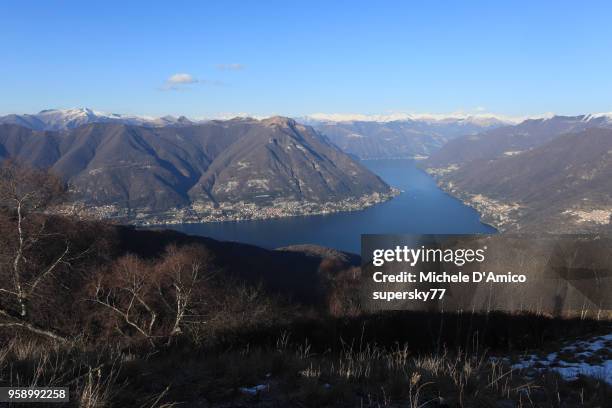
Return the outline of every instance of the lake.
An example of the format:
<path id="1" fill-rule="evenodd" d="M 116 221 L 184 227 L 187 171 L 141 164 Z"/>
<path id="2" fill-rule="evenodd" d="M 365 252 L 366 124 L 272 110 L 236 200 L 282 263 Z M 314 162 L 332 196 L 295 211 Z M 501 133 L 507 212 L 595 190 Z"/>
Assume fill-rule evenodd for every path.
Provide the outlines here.
<path id="1" fill-rule="evenodd" d="M 479 213 L 441 190 L 427 173 L 417 167 L 415 160 L 369 160 L 361 162 L 388 183 L 403 191 L 400 195 L 389 201 L 360 211 L 310 216 L 290 217 L 278 219 L 246 221 L 172 225 L 170 228 L 190 234 L 211 237 L 219 240 L 244 242 L 268 248 L 275 248 L 296 244 L 315 244 L 355 253 L 360 253 L 360 235 L 366 233 L 448 234 L 493 233 L 495 229 L 479 221 Z"/>

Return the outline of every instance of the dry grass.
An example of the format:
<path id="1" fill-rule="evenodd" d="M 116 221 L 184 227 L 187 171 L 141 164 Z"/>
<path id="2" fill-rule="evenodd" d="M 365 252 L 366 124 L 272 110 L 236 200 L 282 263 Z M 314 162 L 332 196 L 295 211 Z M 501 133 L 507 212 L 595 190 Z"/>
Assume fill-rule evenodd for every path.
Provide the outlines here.
<path id="1" fill-rule="evenodd" d="M 73 344 L 68 347 L 46 342 L 42 343 L 38 340 L 16 337 L 11 340 L 0 349 L 0 383 L 13 386 L 31 386 L 46 387 L 53 386 L 62 387 L 69 386 L 71 399 L 76 406 L 89 408 L 98 407 L 110 407 L 113 395 L 120 390 L 120 385 L 116 383 L 116 378 L 119 368 L 119 353 L 115 350 L 102 348 L 96 352 L 87 352 L 82 349 L 81 345 Z"/>
<path id="2" fill-rule="evenodd" d="M 92 408 L 133 406 L 144 408 L 180 406 L 231 406 L 236 405 L 265 407 L 286 406 L 318 407 L 323 406 L 412 407 L 447 406 L 469 407 L 520 406 L 590 407 L 604 406 L 610 395 L 610 387 L 604 383 L 590 379 L 581 379 L 579 383 L 568 383 L 553 374 L 544 374 L 536 378 L 524 378 L 501 360 L 490 359 L 485 353 L 465 353 L 458 350 L 423 353 L 414 353 L 406 343 L 388 348 L 365 342 L 360 338 L 344 343 L 338 351 L 315 352 L 307 340 L 292 341 L 290 333 L 282 332 L 269 347 L 247 346 L 222 352 L 183 346 L 160 350 L 155 353 L 102 346 L 90 349 L 83 343 L 61 346 L 24 338 L 15 338 L 0 348 L 0 385 L 29 386 L 70 386 L 71 406 Z M 252 395 L 240 390 L 259 385 L 266 386 Z"/>

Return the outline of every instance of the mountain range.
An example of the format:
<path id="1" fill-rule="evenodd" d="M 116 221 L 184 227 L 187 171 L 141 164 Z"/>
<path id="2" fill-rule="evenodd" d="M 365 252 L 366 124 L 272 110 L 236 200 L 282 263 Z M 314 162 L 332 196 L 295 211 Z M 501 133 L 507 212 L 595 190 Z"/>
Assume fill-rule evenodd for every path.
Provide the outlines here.
<path id="1" fill-rule="evenodd" d="M 154 118 L 102 113 L 86 109 L 46 110 L 34 115 L 8 115 L 0 118 L 0 157 L 16 157 L 42 167 L 49 167 L 70 183 L 74 196 L 97 216 L 127 218 L 135 222 L 179 222 L 262 218 L 357 209 L 382 201 L 396 192 L 352 158 L 422 158 L 421 166 L 438 179 L 439 186 L 479 210 L 484 220 L 503 230 L 581 232 L 608 229 L 612 209 L 611 188 L 606 182 L 612 175 L 609 165 L 612 115 L 604 114 L 547 117 L 514 123 L 504 118 L 486 117 L 418 117 L 393 115 L 386 117 L 319 115 L 300 118 L 301 124 L 292 119 L 277 117 L 261 120 L 242 118 L 200 121 L 172 117 Z"/>
<path id="2" fill-rule="evenodd" d="M 36 130 L 15 124 L 0 124 L 0 158 L 13 157 L 51 170 L 68 182 L 74 199 L 88 211 L 99 217 L 116 217 L 142 223 L 205 221 L 262 218 L 357 209 L 379 202 L 393 195 L 394 191 L 378 177 L 344 153 L 314 129 L 287 118 L 275 117 L 264 120 L 243 119 L 163 126 L 143 126 L 110 121 L 90 123 L 71 128 L 73 121 L 61 121 L 64 131 Z"/>
<path id="3" fill-rule="evenodd" d="M 325 135 L 344 151 L 361 159 L 386 158 L 407 158 L 428 156 L 447 142 L 459 136 L 475 134 L 487 130 L 511 124 L 510 120 L 502 117 L 458 115 L 444 116 L 394 115 L 370 117 L 361 116 L 316 115 L 296 118 L 298 122 L 311 126 Z M 35 114 L 12 114 L 0 117 L 0 124 L 16 124 L 35 130 L 50 130 L 57 131 L 73 129 L 83 125 L 94 123 L 116 123 L 146 127 L 189 126 L 207 123 L 209 120 L 195 120 L 184 117 L 165 116 L 159 118 L 111 113 L 105 113 L 86 108 L 48 109 Z"/>
<path id="4" fill-rule="evenodd" d="M 157 118 L 143 116 L 127 115 L 112 113 L 109 114 L 100 112 L 87 108 L 75 108 L 73 109 L 50 109 L 44 110 L 36 114 L 11 114 L 0 117 L 0 124 L 13 124 L 20 125 L 35 130 L 60 130 L 73 129 L 86 124 L 95 123 L 118 123 L 141 126 L 154 127 L 190 125 L 196 123 L 183 116 L 178 117 L 168 116 Z"/>
<path id="5" fill-rule="evenodd" d="M 429 118 L 410 118 L 392 117 L 388 120 L 379 120 L 384 118 L 373 120 L 344 120 L 316 119 L 309 116 L 301 120 L 328 136 L 330 140 L 346 152 L 362 159 L 401 158 L 425 158 L 456 137 L 475 134 L 509 124 L 510 122 L 492 118 L 487 119 L 467 117 Z"/>
<path id="6" fill-rule="evenodd" d="M 548 119 L 528 120 L 515 126 L 504 127 L 488 131 L 478 135 L 458 138 L 450 142 L 422 163 L 444 189 L 476 208 L 483 216 L 484 220 L 505 231 L 576 233 L 611 230 L 612 215 L 612 121 L 608 115 L 582 115 L 571 117 L 556 116 Z"/>
<path id="7" fill-rule="evenodd" d="M 425 161 L 426 167 L 443 167 L 460 164 L 479 159 L 492 159 L 497 157 L 514 155 L 542 145 L 565 133 L 576 132 L 595 127 L 612 127 L 612 116 L 603 114 L 599 115 L 555 116 L 549 118 L 529 119 L 515 125 L 505 126 L 454 139 L 446 144 Z"/>

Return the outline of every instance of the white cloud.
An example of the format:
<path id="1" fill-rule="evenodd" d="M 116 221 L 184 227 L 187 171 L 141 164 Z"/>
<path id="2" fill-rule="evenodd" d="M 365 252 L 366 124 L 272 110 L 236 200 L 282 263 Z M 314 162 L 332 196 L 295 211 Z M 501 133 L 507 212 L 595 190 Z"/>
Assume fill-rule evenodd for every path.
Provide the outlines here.
<path id="1" fill-rule="evenodd" d="M 175 91 L 186 90 L 190 88 L 189 85 L 200 83 L 206 83 L 207 81 L 203 80 L 199 80 L 192 75 L 187 73 L 176 73 L 167 78 L 164 84 L 160 89 L 166 91 L 171 90 Z"/>
<path id="2" fill-rule="evenodd" d="M 224 71 L 236 71 L 244 69 L 246 67 L 242 64 L 236 63 L 232 63 L 228 64 L 218 64 L 216 65 L 217 69 Z"/>
<path id="3" fill-rule="evenodd" d="M 196 84 L 216 86 L 224 86 L 228 84 L 218 80 L 199 79 L 190 74 L 186 73 L 176 73 L 167 78 L 163 85 L 160 89 L 165 91 L 169 90 L 173 90 L 177 91 L 190 89 L 190 85 Z"/>
<path id="4" fill-rule="evenodd" d="M 191 84 L 196 83 L 199 81 L 190 74 L 184 73 L 177 73 L 173 75 L 172 75 L 166 80 L 167 84 L 175 85 L 186 84 Z"/>

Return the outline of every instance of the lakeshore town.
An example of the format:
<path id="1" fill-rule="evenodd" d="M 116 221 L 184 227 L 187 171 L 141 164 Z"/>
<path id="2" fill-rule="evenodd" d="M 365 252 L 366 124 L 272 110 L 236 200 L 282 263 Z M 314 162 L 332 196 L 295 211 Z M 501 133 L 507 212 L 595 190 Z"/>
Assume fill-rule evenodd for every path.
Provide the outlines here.
<path id="1" fill-rule="evenodd" d="M 76 211 L 74 205 L 70 208 L 63 208 L 57 212 L 66 213 L 77 212 L 81 215 L 98 219 L 109 219 L 128 224 L 140 226 L 168 225 L 173 224 L 258 220 L 298 216 L 328 214 L 342 212 L 358 211 L 388 200 L 400 194 L 398 189 L 393 188 L 389 193 L 381 193 L 377 192 L 356 197 L 352 197 L 337 201 L 322 202 L 300 201 L 295 200 L 287 201 L 280 199 L 269 202 L 256 203 L 252 202 L 238 202 L 234 203 L 222 202 L 217 205 L 207 202 L 197 201 L 186 207 L 176 208 L 161 212 L 154 212 L 147 208 L 128 209 L 117 205 L 92 206 L 81 203 Z"/>

